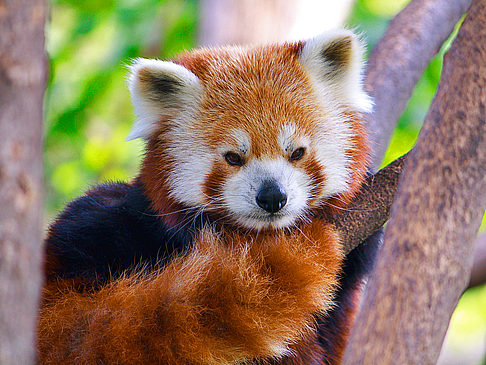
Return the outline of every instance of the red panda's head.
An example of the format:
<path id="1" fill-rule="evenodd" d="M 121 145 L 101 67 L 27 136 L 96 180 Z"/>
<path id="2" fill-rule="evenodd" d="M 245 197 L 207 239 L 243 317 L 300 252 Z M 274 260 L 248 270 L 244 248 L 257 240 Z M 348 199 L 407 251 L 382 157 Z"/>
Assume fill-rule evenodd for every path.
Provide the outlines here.
<path id="1" fill-rule="evenodd" d="M 371 101 L 362 88 L 363 46 L 351 31 L 341 30 L 325 34 L 311 41 L 245 48 L 233 47 L 214 49 L 202 49 L 183 54 L 171 62 L 140 59 L 131 67 L 130 88 L 137 117 L 129 139 L 141 137 L 147 140 L 147 150 L 140 177 L 155 208 L 162 215 L 181 210 L 194 208 L 217 216 L 224 220 L 247 228 L 262 229 L 287 227 L 317 208 L 346 204 L 363 181 L 367 163 L 368 146 L 360 115 L 371 110 Z"/>

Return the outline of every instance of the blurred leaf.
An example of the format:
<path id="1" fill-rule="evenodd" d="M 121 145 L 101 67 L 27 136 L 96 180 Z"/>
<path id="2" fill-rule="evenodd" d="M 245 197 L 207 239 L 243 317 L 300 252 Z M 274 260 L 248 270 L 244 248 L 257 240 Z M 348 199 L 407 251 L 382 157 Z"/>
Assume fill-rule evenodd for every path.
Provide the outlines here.
<path id="1" fill-rule="evenodd" d="M 391 17 L 395 15 L 405 7 L 411 0 L 367 0 L 363 2 L 367 8 L 373 13 L 379 16 L 387 17 Z"/>
<path id="2" fill-rule="evenodd" d="M 414 145 L 418 136 L 419 132 L 419 127 L 411 125 L 404 125 L 396 128 L 393 135 L 388 149 L 385 155 L 384 159 L 382 163 L 382 167 L 387 165 L 399 157 L 403 155 L 409 151 Z"/>
<path id="3" fill-rule="evenodd" d="M 109 161 L 111 152 L 109 148 L 111 146 L 106 146 L 105 142 L 100 138 L 90 138 L 84 146 L 82 156 L 83 162 L 87 168 L 92 170 L 97 171 L 101 170 Z"/>
<path id="4" fill-rule="evenodd" d="M 115 2 L 114 0 L 102 0 L 104 1 L 96 0 L 85 0 L 81 1 L 77 0 L 51 0 L 54 9 L 56 5 L 66 5 L 75 9 L 81 13 L 90 13 L 104 11 L 109 11 L 113 6 Z"/>
<path id="5" fill-rule="evenodd" d="M 71 198 L 79 193 L 78 189 L 80 185 L 83 180 L 83 178 L 80 172 L 79 161 L 69 161 L 64 163 L 63 163 L 56 167 L 51 177 L 52 185 L 53 183 L 54 188 L 63 193 L 67 197 Z"/>
<path id="6" fill-rule="evenodd" d="M 371 11 L 366 5 L 366 0 L 357 0 L 352 12 L 347 21 L 347 26 L 353 29 L 357 29 L 358 31 L 362 32 L 368 45 L 367 49 L 368 53 L 373 48 L 384 33 L 387 27 L 389 20 L 389 18 L 381 16 Z"/>

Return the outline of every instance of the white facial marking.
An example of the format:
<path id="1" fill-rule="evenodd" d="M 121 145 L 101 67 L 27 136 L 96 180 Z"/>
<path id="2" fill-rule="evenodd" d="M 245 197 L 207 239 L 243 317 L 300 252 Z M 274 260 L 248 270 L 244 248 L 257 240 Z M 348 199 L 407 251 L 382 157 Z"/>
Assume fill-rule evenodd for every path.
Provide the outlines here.
<path id="1" fill-rule="evenodd" d="M 316 122 L 316 128 L 318 129 L 312 142 L 316 152 L 316 156 L 323 170 L 326 180 L 322 194 L 323 199 L 343 192 L 348 189 L 351 176 L 350 160 L 347 155 L 347 151 L 352 148 L 352 141 L 353 131 L 350 125 L 342 115 L 330 113 Z"/>
<path id="2" fill-rule="evenodd" d="M 285 124 L 281 129 L 278 136 L 278 142 L 280 147 L 283 151 L 287 152 L 291 151 L 294 147 L 294 137 L 296 130 L 295 126 L 292 124 Z"/>
<path id="3" fill-rule="evenodd" d="M 193 124 L 199 113 L 199 108 L 203 95 L 203 87 L 196 75 L 180 65 L 171 62 L 147 59 L 137 59 L 130 68 L 129 87 L 137 118 L 127 139 L 144 138 L 149 140 L 158 127 L 158 123 L 165 123 L 169 127 L 161 137 L 166 143 L 166 152 L 176 164 L 170 164 L 171 170 L 168 175 L 169 193 L 176 201 L 194 206 L 198 206 L 204 202 L 202 187 L 206 176 L 211 169 L 213 157 L 211 151 L 199 137 L 200 133 L 194 129 Z M 167 160 L 160 163 L 169 165 Z M 148 77 L 142 73 L 148 73 Z"/>
<path id="4" fill-rule="evenodd" d="M 294 124 L 286 124 L 282 126 L 282 127 L 278 135 L 278 143 L 280 147 L 285 153 L 290 154 L 296 149 L 301 147 L 308 148 L 310 144 L 310 138 L 306 136 L 301 136 L 297 133 L 297 129 Z"/>
<path id="5" fill-rule="evenodd" d="M 229 151 L 233 151 L 238 152 L 244 155 L 250 154 L 251 149 L 251 141 L 249 135 L 244 131 L 240 129 L 235 129 L 229 132 L 228 137 L 227 144 L 222 145 L 218 150 L 223 154 Z"/>
<path id="6" fill-rule="evenodd" d="M 167 152 L 176 163 L 172 168 L 168 180 L 170 196 L 179 202 L 194 207 L 201 206 L 206 201 L 203 190 L 204 183 L 207 176 L 210 173 L 214 157 L 214 153 L 201 138 L 189 127 L 184 128 L 180 127 L 171 130 L 167 132 L 168 137 L 166 140 L 170 141 Z"/>
<path id="7" fill-rule="evenodd" d="M 323 193 L 323 198 L 343 192 L 348 189 L 351 176 L 350 159 L 347 153 L 354 148 L 352 139 L 354 132 L 346 116 L 346 111 L 370 112 L 372 108 L 372 101 L 363 88 L 363 74 L 364 64 L 363 60 L 364 46 L 356 35 L 345 29 L 339 29 L 322 35 L 306 42 L 299 58 L 310 79 L 321 108 L 321 117 L 314 123 L 318 129 L 312 141 L 318 159 L 324 171 L 326 181 Z M 345 48 L 348 53 L 343 62 L 337 69 L 322 55 L 329 45 L 343 42 L 348 45 L 349 49 Z"/>
<path id="8" fill-rule="evenodd" d="M 241 225 L 252 229 L 273 228 L 280 228 L 288 226 L 295 222 L 298 218 L 305 215 L 311 188 L 311 181 L 305 172 L 292 166 L 284 157 L 271 160 L 252 160 L 241 168 L 239 172 L 227 180 L 223 188 L 223 194 L 226 208 Z M 258 206 L 256 197 L 261 187 L 267 181 L 275 181 L 284 189 L 287 195 L 287 203 L 282 209 L 272 215 Z"/>

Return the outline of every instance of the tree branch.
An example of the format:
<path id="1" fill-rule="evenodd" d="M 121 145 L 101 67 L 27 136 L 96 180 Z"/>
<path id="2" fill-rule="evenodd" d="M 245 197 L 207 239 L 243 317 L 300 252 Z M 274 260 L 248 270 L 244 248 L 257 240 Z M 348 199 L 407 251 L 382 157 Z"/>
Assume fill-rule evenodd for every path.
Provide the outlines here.
<path id="1" fill-rule="evenodd" d="M 386 33 L 371 53 L 367 69 L 366 88 L 374 98 L 375 104 L 374 113 L 368 116 L 368 127 L 371 133 L 374 154 L 372 166 L 376 171 L 384 155 L 393 131 L 400 116 L 409 100 L 415 86 L 427 65 L 451 33 L 455 25 L 471 4 L 471 0 L 414 0 L 391 21 Z"/>
<path id="2" fill-rule="evenodd" d="M 391 206 L 396 193 L 401 172 L 407 155 L 406 154 L 388 165 L 375 174 L 367 178 L 366 182 L 354 200 L 348 208 L 335 218 L 333 222 L 340 232 L 341 239 L 344 245 L 344 249 L 347 254 L 365 239 L 380 228 L 388 220 Z"/>
<path id="3" fill-rule="evenodd" d="M 452 312 L 467 283 L 472 263 L 472 245 L 486 205 L 486 61 L 486 3 L 482 0 L 476 0 L 473 5 L 451 49 L 445 58 L 442 80 L 436 97 L 427 116 L 423 129 L 416 146 L 407 160 L 385 237 L 385 242 L 369 285 L 345 354 L 344 364 L 381 363 L 431 364 L 436 362 Z"/>
<path id="4" fill-rule="evenodd" d="M 367 116 L 368 126 L 372 142 L 372 170 L 376 171 L 382 160 L 395 126 L 409 99 L 416 84 L 427 65 L 453 30 L 456 23 L 468 8 L 472 0 L 460 0 L 456 1 L 440 0 L 414 0 L 392 20 L 385 34 L 371 53 L 367 69 L 366 88 L 374 98 L 375 105 L 373 114 Z M 385 209 L 377 222 L 383 223 L 388 217 L 389 209 L 384 206 L 378 205 L 379 209 Z M 347 250 L 355 247 L 357 243 L 351 240 L 345 241 Z M 393 194 L 386 199 L 391 205 L 394 190 L 389 189 L 386 194 Z M 389 176 L 394 182 L 398 182 L 398 175 L 394 177 Z M 366 230 L 357 232 L 357 237 L 361 237 Z M 376 227 L 372 220 L 367 221 L 372 228 Z M 351 221 L 352 217 L 343 217 L 347 222 Z M 342 227 L 348 235 L 350 229 Z M 355 229 L 360 226 L 355 224 Z M 344 239 L 350 239 L 347 235 Z"/>

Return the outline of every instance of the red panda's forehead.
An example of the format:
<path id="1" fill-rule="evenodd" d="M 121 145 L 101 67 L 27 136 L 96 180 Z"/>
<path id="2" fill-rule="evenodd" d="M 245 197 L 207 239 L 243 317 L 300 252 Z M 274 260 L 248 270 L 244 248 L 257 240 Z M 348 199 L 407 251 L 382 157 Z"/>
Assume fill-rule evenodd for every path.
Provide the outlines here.
<path id="1" fill-rule="evenodd" d="M 235 131 L 242 131 L 249 136 L 252 154 L 277 154 L 278 139 L 283 129 L 290 125 L 295 127 L 300 135 L 312 133 L 312 125 L 317 117 L 317 104 L 309 79 L 297 58 L 300 44 L 293 44 L 284 46 L 272 46 L 250 49 L 229 48 L 216 51 L 199 51 L 183 56 L 182 63 L 198 76 L 204 86 L 205 94 L 201 107 L 200 120 L 196 123 L 201 123 L 199 130 L 204 132 L 208 141 L 215 144 L 226 140 Z"/>

